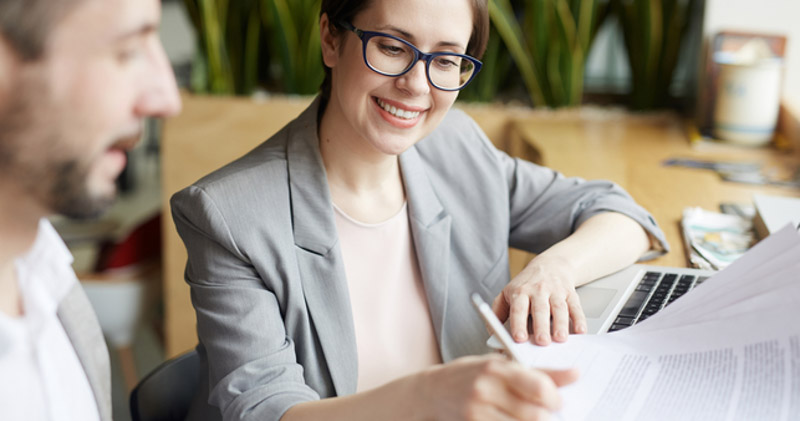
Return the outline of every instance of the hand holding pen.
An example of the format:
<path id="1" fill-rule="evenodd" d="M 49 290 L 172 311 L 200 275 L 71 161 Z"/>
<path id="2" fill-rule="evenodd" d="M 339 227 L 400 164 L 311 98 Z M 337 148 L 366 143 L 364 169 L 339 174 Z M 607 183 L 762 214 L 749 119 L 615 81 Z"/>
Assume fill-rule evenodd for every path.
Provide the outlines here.
<path id="1" fill-rule="evenodd" d="M 513 361 L 521 365 L 525 365 L 524 360 L 516 348 L 520 345 L 515 343 L 511 336 L 486 302 L 477 293 L 473 293 L 471 297 L 473 305 L 483 319 L 490 331 L 501 344 L 507 356 Z M 539 372 L 549 377 L 550 381 L 547 385 L 557 392 L 557 388 L 563 386 L 573 383 L 578 377 L 578 373 L 576 369 L 560 370 L 556 370 L 534 369 L 532 368 L 528 370 Z M 549 394 L 550 391 L 544 390 L 542 394 Z M 551 410 L 559 408 L 557 407 L 550 407 Z"/>

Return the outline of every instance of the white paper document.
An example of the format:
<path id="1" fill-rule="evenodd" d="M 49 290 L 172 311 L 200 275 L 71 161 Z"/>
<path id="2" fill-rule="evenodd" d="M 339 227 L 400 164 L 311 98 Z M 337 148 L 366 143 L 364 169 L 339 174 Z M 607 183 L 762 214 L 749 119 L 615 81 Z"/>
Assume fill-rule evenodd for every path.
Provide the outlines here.
<path id="1" fill-rule="evenodd" d="M 599 335 L 572 335 L 566 343 L 540 347 L 530 344 L 514 344 L 525 364 L 535 367 L 565 368 L 577 367 L 582 375 L 577 382 L 561 389 L 564 406 L 559 416 L 565 420 L 800 420 L 800 233 L 788 226 L 758 244 L 731 265 L 648 319 L 631 327 L 614 333 Z"/>

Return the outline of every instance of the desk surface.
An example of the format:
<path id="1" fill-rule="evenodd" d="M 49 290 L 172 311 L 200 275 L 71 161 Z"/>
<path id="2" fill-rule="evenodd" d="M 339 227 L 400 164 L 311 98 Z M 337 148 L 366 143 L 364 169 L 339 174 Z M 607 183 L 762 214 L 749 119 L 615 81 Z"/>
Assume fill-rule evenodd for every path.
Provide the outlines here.
<path id="1" fill-rule="evenodd" d="M 651 212 L 664 231 L 671 246 L 671 252 L 652 261 L 652 264 L 677 267 L 687 266 L 687 259 L 680 227 L 681 214 L 685 207 L 698 206 L 708 210 L 718 210 L 720 203 L 752 203 L 752 194 L 759 193 L 795 197 L 800 197 L 800 189 L 770 186 L 758 186 L 722 181 L 716 173 L 710 170 L 662 166 L 662 160 L 678 157 L 706 160 L 759 161 L 771 171 L 785 175 L 795 168 L 800 160 L 796 154 L 765 148 L 756 149 L 706 142 L 690 145 L 683 121 L 674 114 L 634 115 L 620 111 L 586 108 L 579 110 L 538 112 L 514 121 L 511 132 L 535 148 L 541 156 L 541 163 L 570 176 L 578 176 L 589 179 L 609 179 L 621 185 L 642 205 Z"/>

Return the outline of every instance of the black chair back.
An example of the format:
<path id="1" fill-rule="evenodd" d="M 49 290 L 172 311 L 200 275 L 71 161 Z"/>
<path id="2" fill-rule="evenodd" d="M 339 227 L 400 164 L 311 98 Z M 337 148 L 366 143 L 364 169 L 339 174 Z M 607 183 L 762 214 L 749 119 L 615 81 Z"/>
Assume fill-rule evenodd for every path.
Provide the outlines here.
<path id="1" fill-rule="evenodd" d="M 161 364 L 141 380 L 131 393 L 130 398 L 130 410 L 133 421 L 184 421 L 199 382 L 199 372 L 200 362 L 198 353 L 193 350 L 189 352 L 169 360 Z"/>

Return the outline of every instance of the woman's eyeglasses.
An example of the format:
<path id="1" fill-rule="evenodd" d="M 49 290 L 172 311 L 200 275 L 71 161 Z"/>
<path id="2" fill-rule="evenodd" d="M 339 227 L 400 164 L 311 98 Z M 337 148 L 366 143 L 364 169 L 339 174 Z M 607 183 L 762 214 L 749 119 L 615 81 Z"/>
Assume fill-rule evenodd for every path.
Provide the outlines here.
<path id="1" fill-rule="evenodd" d="M 446 91 L 455 91 L 463 89 L 474 77 L 479 71 L 482 65 L 480 61 L 467 55 L 445 52 L 424 53 L 407 41 L 395 36 L 381 32 L 365 31 L 356 28 L 348 22 L 340 21 L 339 25 L 344 28 L 355 33 L 362 41 L 364 61 L 370 69 L 382 75 L 393 77 L 401 76 L 411 70 L 419 60 L 424 60 L 427 78 L 431 85 L 438 89 Z"/>

